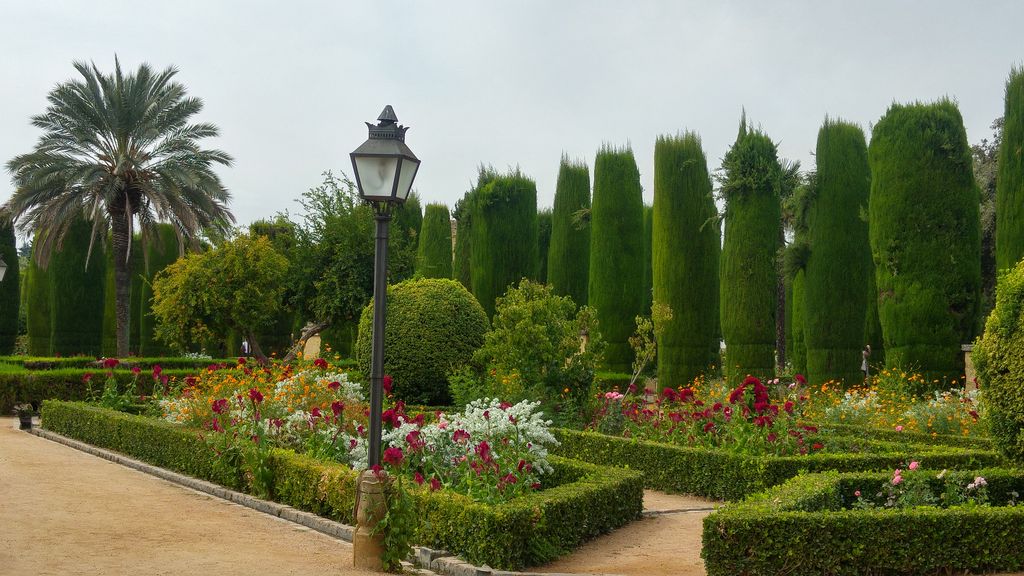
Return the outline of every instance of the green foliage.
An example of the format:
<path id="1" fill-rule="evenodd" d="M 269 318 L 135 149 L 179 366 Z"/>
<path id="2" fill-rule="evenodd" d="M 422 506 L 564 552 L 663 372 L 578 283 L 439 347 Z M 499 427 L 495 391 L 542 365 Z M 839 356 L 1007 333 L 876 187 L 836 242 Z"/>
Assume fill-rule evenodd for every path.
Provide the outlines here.
<path id="1" fill-rule="evenodd" d="M 51 328 L 52 324 L 50 299 L 51 287 L 48 270 L 39 265 L 33 241 L 33 253 L 30 258 L 27 276 L 27 288 L 26 292 L 28 341 L 28 353 L 37 356 L 48 356 L 52 353 L 51 340 Z"/>
<path id="2" fill-rule="evenodd" d="M 806 283 L 804 270 L 799 270 L 792 280 L 793 290 L 792 317 L 792 347 L 788 349 L 788 354 L 794 373 L 801 374 L 807 374 L 807 351 L 805 339 L 805 316 L 806 312 L 804 292 Z"/>
<path id="3" fill-rule="evenodd" d="M 144 269 L 136 269 L 139 274 L 144 274 L 140 287 L 138 320 L 139 324 L 139 339 L 138 348 L 140 354 L 150 356 L 171 355 L 175 350 L 166 343 L 156 341 L 156 327 L 157 320 L 153 313 L 152 305 L 153 291 L 152 284 L 157 275 L 178 259 L 180 255 L 179 243 L 173 226 L 166 224 L 159 224 L 155 228 L 147 244 L 145 252 Z"/>
<path id="4" fill-rule="evenodd" d="M 287 289 L 283 296 L 280 309 L 274 318 L 273 322 L 255 335 L 257 339 L 266 354 L 285 355 L 293 343 L 297 320 L 295 312 L 290 306 L 291 294 Z M 249 229 L 251 235 L 266 236 L 277 251 L 282 255 L 287 257 L 294 253 L 296 242 L 295 225 L 282 215 L 278 215 L 272 220 L 257 220 L 250 224 Z"/>
<path id="5" fill-rule="evenodd" d="M 447 377 L 449 372 L 468 363 L 483 341 L 487 326 L 487 319 L 480 305 L 467 290 L 454 280 L 442 279 L 415 279 L 388 286 L 385 338 L 384 372 L 393 378 L 395 395 L 409 404 L 448 405 L 450 400 Z M 373 305 L 372 301 L 361 314 L 356 351 L 356 356 L 360 370 L 367 374 L 371 371 Z"/>
<path id="6" fill-rule="evenodd" d="M 537 250 L 538 227 L 536 186 L 533 180 L 516 171 L 503 176 L 497 176 L 476 192 L 473 202 L 471 270 L 473 292 L 489 318 L 495 313 L 495 300 L 523 278 L 531 278 L 536 274 L 538 257 Z"/>
<path id="7" fill-rule="evenodd" d="M 774 373 L 776 338 L 776 256 L 781 235 L 780 194 L 783 172 L 777 156 L 777 148 L 768 136 L 759 130 L 749 130 L 744 116 L 735 142 L 723 159 L 720 193 L 725 202 L 725 235 L 721 258 L 720 310 L 721 326 L 728 353 L 728 366 L 724 367 L 730 382 L 739 383 L 747 374 L 769 379 Z"/>
<path id="8" fill-rule="evenodd" d="M 885 347 L 882 330 L 878 313 L 878 305 L 879 293 L 876 287 L 874 265 L 872 261 L 871 270 L 868 280 L 868 291 L 867 308 L 864 331 L 864 340 L 871 348 L 871 355 L 868 361 L 870 366 L 884 365 L 885 359 Z"/>
<path id="9" fill-rule="evenodd" d="M 861 216 L 867 209 L 871 179 L 864 134 L 860 127 L 850 123 L 827 119 L 819 131 L 816 152 L 816 191 L 807 216 L 807 240 L 811 249 L 805 267 L 804 310 L 809 312 L 803 316 L 807 359 L 807 378 L 812 385 L 832 380 L 852 385 L 862 382 L 861 364 L 870 274 L 873 274 L 867 223 Z"/>
<path id="10" fill-rule="evenodd" d="M 418 192 L 412 191 L 404 203 L 395 208 L 389 230 L 389 247 L 394 249 L 394 254 L 389 250 L 389 273 L 396 275 L 391 281 L 398 281 L 412 277 L 415 271 L 419 239 L 423 222 L 423 212 Z"/>
<path id="11" fill-rule="evenodd" d="M 59 368 L 48 370 L 31 370 L 19 367 L 0 368 L 0 413 L 8 414 L 15 402 L 30 402 L 37 405 L 48 399 L 71 400 L 84 400 L 88 398 L 90 386 L 96 396 L 102 388 L 105 375 L 101 368 Z M 126 369 L 119 369 L 113 372 L 120 392 L 127 390 L 129 384 L 136 376 Z M 144 373 L 138 380 L 137 393 L 149 395 L 153 390 L 153 381 Z M 162 373 L 179 380 L 196 373 L 196 369 L 166 370 Z"/>
<path id="12" fill-rule="evenodd" d="M 548 265 L 552 229 L 553 213 L 552 209 L 543 209 L 538 212 L 538 262 L 537 271 L 532 278 L 542 283 L 547 283 Z"/>
<path id="13" fill-rule="evenodd" d="M 97 356 L 102 353 L 102 340 L 105 282 L 105 261 L 98 249 L 89 255 L 92 226 L 88 221 L 79 218 L 70 225 L 62 246 L 49 262 L 48 274 L 51 285 L 50 304 L 52 319 L 50 338 L 53 354 L 66 355 L 83 354 Z"/>
<path id="14" fill-rule="evenodd" d="M 669 306 L 673 312 L 673 318 L 665 324 L 663 336 L 659 338 L 658 369 L 659 385 L 674 388 L 691 383 L 694 378 L 707 372 L 716 363 L 720 346 L 717 332 L 719 255 L 720 236 L 714 221 L 718 216 L 704 154 L 699 137 L 693 132 L 674 137 L 660 136 L 655 145 L 654 199 L 652 251 L 653 301 Z"/>
<path id="15" fill-rule="evenodd" d="M 299 201 L 305 212 L 301 222 L 295 223 L 295 246 L 287 255 L 290 263 L 287 286 L 290 307 L 303 319 L 314 319 L 332 324 L 344 325 L 346 321 L 357 322 L 360 314 L 372 296 L 373 280 L 375 223 L 372 208 L 360 200 L 354 183 L 343 174 L 338 177 L 327 171 L 322 184 L 305 192 Z M 410 277 L 415 259 L 415 246 L 408 241 L 412 227 L 406 227 L 403 235 L 401 223 L 395 223 L 389 235 L 388 279 L 394 283 Z"/>
<path id="16" fill-rule="evenodd" d="M 889 443 L 885 446 L 889 453 L 841 453 L 821 452 L 800 456 L 751 456 L 724 451 L 681 446 L 558 428 L 554 432 L 561 445 L 551 453 L 604 466 L 624 467 L 644 473 L 644 487 L 674 493 L 683 493 L 736 502 L 749 495 L 781 483 L 804 472 L 835 471 L 839 472 L 891 469 L 903 466 L 911 459 L 920 461 L 922 466 L 935 469 L 965 470 L 977 467 L 999 465 L 1002 461 L 996 453 L 980 448 L 953 447 L 934 444 Z"/>
<path id="17" fill-rule="evenodd" d="M 418 275 L 425 278 L 452 278 L 452 269 L 453 255 L 451 219 L 447 206 L 440 204 L 427 204 L 421 233 L 419 240 L 416 269 Z"/>
<path id="18" fill-rule="evenodd" d="M 555 399 L 562 398 L 573 407 L 578 407 L 589 397 L 595 369 L 603 349 L 603 343 L 594 319 L 594 311 L 586 306 L 578 309 L 569 297 L 554 295 L 552 287 L 527 280 L 523 280 L 499 299 L 491 330 L 487 332 L 483 346 L 473 355 L 477 364 L 486 367 L 488 375 L 494 374 L 496 380 L 510 380 L 510 382 L 496 382 L 483 390 L 485 396 L 497 397 L 514 403 L 524 399 L 541 400 L 550 407 Z M 587 334 L 588 342 L 583 351 L 583 334 Z"/>
<path id="19" fill-rule="evenodd" d="M 795 575 L 939 574 L 1016 571 L 1024 567 L 1024 550 L 1012 535 L 1024 520 L 1024 507 L 1010 506 L 1004 498 L 993 506 L 922 507 L 902 510 L 849 510 L 847 505 L 856 500 L 855 491 L 869 492 L 885 485 L 892 473 L 806 474 L 737 504 L 720 509 L 704 519 L 702 556 L 709 576 L 748 574 L 753 576 L 785 573 Z M 989 493 L 1024 492 L 1024 474 L 1017 470 L 991 469 L 949 475 L 931 482 L 938 494 L 969 477 L 982 476 L 989 482 Z M 781 535 L 766 540 L 766 535 Z"/>
<path id="20" fill-rule="evenodd" d="M 996 270 L 1012 269 L 1024 254 L 1024 68 L 1014 67 L 1006 84 L 1005 97 L 1005 111 L 1003 119 L 1002 139 L 998 154 L 998 176 L 996 180 Z"/>
<path id="21" fill-rule="evenodd" d="M 874 127 L 869 152 L 872 177 L 869 214 L 871 247 L 879 296 L 878 313 L 884 337 L 887 366 L 906 366 L 922 372 L 927 381 L 961 378 L 964 370 L 960 345 L 974 339 L 980 305 L 980 265 L 979 192 L 972 173 L 971 157 L 960 112 L 952 101 L 942 100 L 933 104 L 893 104 Z"/>
<path id="22" fill-rule="evenodd" d="M 988 318 L 983 336 L 978 341 L 972 353 L 979 380 L 979 386 L 983 390 L 990 435 L 1001 452 L 1017 462 L 1024 462 L 1024 386 L 1020 386 L 1024 378 L 1024 263 L 1019 263 L 1001 277 L 996 291 L 996 306 Z"/>
<path id="23" fill-rule="evenodd" d="M 0 280 L 0 355 L 5 355 L 13 353 L 19 330 L 20 306 L 20 270 L 13 222 L 8 211 L 0 208 L 0 256 L 7 267 L 3 280 Z"/>
<path id="24" fill-rule="evenodd" d="M 179 349 L 185 349 L 192 343 L 223 339 L 232 330 L 237 330 L 249 339 L 256 353 L 261 354 L 254 333 L 272 323 L 281 306 L 288 261 L 274 249 L 267 237 L 243 234 L 208 252 L 189 254 L 168 266 L 154 278 L 152 311 L 157 320 L 156 337 Z"/>
<path id="25" fill-rule="evenodd" d="M 564 155 L 560 165 L 552 212 L 551 235 L 546 280 L 553 288 L 555 294 L 568 296 L 580 306 L 588 305 L 588 290 L 590 255 L 590 230 L 589 221 L 577 222 L 577 215 L 582 211 L 589 212 L 591 206 L 589 170 L 585 163 L 571 161 Z"/>
<path id="26" fill-rule="evenodd" d="M 589 305 L 595 309 L 601 330 L 607 345 L 603 365 L 608 371 L 629 372 L 633 359 L 632 350 L 628 341 L 633 332 L 635 317 L 643 315 L 645 302 L 643 213 L 644 209 L 638 170 L 631 148 L 619 149 L 604 145 L 595 159 L 593 201 L 591 211 L 591 240 L 588 294 Z"/>
<path id="27" fill-rule="evenodd" d="M 415 543 L 449 551 L 472 563 L 488 565 L 496 569 L 514 570 L 547 562 L 578 547 L 583 542 L 641 517 L 643 489 L 641 476 L 633 471 L 609 469 L 552 456 L 549 460 L 555 471 L 548 488 L 500 505 L 481 504 L 457 493 L 409 488 L 421 522 L 416 528 Z M 219 475 L 214 464 L 216 457 L 206 446 L 198 431 L 154 419 L 129 415 L 78 403 L 46 402 L 41 415 L 47 429 L 63 435 L 136 458 L 152 464 L 233 487 L 250 489 L 235 477 Z M 318 461 L 289 451 L 277 449 L 271 451 L 267 463 L 273 478 L 272 495 L 278 502 L 349 524 L 354 523 L 356 473 L 345 465 Z"/>
<path id="28" fill-rule="evenodd" d="M 653 240 L 653 206 L 644 205 L 643 212 L 643 253 L 644 263 L 643 278 L 644 284 L 643 293 L 645 298 L 642 309 L 645 314 L 649 313 L 653 302 L 652 242 Z"/>

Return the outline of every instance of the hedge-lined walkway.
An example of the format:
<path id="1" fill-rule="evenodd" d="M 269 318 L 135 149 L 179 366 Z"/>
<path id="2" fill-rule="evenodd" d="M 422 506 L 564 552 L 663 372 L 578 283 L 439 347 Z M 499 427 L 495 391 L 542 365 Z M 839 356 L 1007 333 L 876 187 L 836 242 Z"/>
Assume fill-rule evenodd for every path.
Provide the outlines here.
<path id="1" fill-rule="evenodd" d="M 222 575 L 279 574 L 372 574 L 352 569 L 352 545 L 305 528 L 138 472 L 18 430 L 16 418 L 0 418 L 0 539 L 0 572 L 14 574 L 54 575 L 81 574 L 143 574 L 168 575 L 206 573 Z"/>

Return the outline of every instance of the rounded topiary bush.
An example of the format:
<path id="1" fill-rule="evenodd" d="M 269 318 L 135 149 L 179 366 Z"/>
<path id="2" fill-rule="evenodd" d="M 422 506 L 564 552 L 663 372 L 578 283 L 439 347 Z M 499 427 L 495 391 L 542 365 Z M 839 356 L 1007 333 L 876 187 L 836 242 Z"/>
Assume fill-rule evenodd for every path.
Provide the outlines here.
<path id="1" fill-rule="evenodd" d="M 1024 370 L 1024 260 L 1001 278 L 998 285 L 995 308 L 988 318 L 983 336 L 978 340 L 972 355 L 976 368 L 980 387 L 984 395 L 990 434 L 997 448 L 1008 457 L 1019 462 L 1024 462 Z"/>
<path id="2" fill-rule="evenodd" d="M 452 369 L 466 364 L 470 361 L 475 350 L 483 344 L 488 321 L 482 307 L 469 291 L 459 282 L 447 279 L 419 279 L 406 281 L 388 287 L 385 336 L 385 373 L 393 377 L 395 395 L 409 404 L 446 405 L 450 402 L 447 375 Z M 356 350 L 357 363 L 367 376 L 370 372 L 373 315 L 371 302 L 363 311 L 360 319 Z"/>

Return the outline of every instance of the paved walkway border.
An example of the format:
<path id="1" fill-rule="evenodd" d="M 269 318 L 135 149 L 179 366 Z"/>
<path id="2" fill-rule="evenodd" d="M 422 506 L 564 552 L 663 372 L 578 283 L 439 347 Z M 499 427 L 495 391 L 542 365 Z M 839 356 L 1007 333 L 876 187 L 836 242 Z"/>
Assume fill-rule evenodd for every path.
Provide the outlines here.
<path id="1" fill-rule="evenodd" d="M 262 499 L 226 488 L 220 485 L 151 465 L 136 459 L 69 438 L 34 425 L 29 433 L 109 461 L 196 491 L 229 501 L 251 509 L 295 523 L 332 537 L 351 543 L 354 531 L 354 527 L 285 505 Z M 465 562 L 447 552 L 423 547 L 414 547 L 411 562 L 403 562 L 403 568 L 407 571 L 427 575 L 438 573 L 453 576 L 580 576 L 569 574 L 522 572 L 494 570 L 486 566 L 475 566 Z"/>

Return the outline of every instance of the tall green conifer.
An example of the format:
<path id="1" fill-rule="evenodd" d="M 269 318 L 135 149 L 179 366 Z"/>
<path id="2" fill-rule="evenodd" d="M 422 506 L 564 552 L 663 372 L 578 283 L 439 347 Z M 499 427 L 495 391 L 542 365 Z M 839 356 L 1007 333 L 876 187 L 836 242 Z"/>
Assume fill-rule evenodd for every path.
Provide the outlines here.
<path id="1" fill-rule="evenodd" d="M 794 373 L 807 375 L 807 350 L 805 340 L 805 270 L 798 270 L 792 280 L 793 301 L 792 306 L 792 347 L 789 351 L 789 360 L 793 368 Z"/>
<path id="2" fill-rule="evenodd" d="M 644 269 L 643 275 L 644 283 L 644 300 L 642 309 L 644 315 L 650 315 L 652 311 L 653 297 L 652 247 L 653 235 L 653 206 L 644 205 L 643 212 L 643 236 L 644 242 L 643 247 Z"/>
<path id="3" fill-rule="evenodd" d="M 960 112 L 952 101 L 944 99 L 932 104 L 893 104 L 874 127 L 869 153 L 872 176 L 869 216 L 871 244 L 879 296 L 878 311 L 886 347 L 886 364 L 923 371 L 928 381 L 962 377 L 964 366 L 960 346 L 975 337 L 980 303 L 980 254 L 979 191 L 973 176 L 970 150 Z"/>
<path id="4" fill-rule="evenodd" d="M 18 334 L 20 311 L 20 273 L 14 225 L 9 211 L 0 208 L 0 255 L 7 268 L 3 278 L 0 282 L 0 355 L 10 355 L 14 353 L 15 345 Z"/>
<path id="5" fill-rule="evenodd" d="M 595 159 L 593 199 L 591 213 L 591 243 L 588 291 L 589 305 L 596 309 L 600 332 L 607 343 L 604 359 L 605 367 L 611 371 L 624 372 L 630 371 L 634 353 L 627 339 L 634 333 L 636 316 L 644 314 L 644 269 L 643 202 L 638 170 L 631 148 L 619 149 L 604 145 Z"/>
<path id="6" fill-rule="evenodd" d="M 51 287 L 50 304 L 52 319 L 50 334 L 52 353 L 64 356 L 79 355 L 98 356 L 102 354 L 102 341 L 105 287 L 106 283 L 106 263 L 101 246 L 94 246 L 92 254 L 89 253 L 92 224 L 84 219 L 78 219 L 71 224 L 57 253 L 53 254 L 48 264 L 48 275 Z"/>
<path id="7" fill-rule="evenodd" d="M 52 352 L 51 339 L 52 318 L 51 313 L 51 287 L 48 270 L 39 266 L 35 251 L 39 241 L 39 236 L 37 233 L 33 246 L 33 254 L 30 260 L 27 276 L 27 293 L 26 297 L 28 342 L 28 355 L 41 357 L 50 356 Z"/>
<path id="8" fill-rule="evenodd" d="M 540 283 L 547 284 L 548 258 L 550 247 L 552 224 L 552 209 L 543 209 L 538 212 L 538 266 L 537 271 L 534 277 Z"/>
<path id="9" fill-rule="evenodd" d="M 721 194 L 725 201 L 725 236 L 721 259 L 721 323 L 727 351 L 726 375 L 732 383 L 738 382 L 747 374 L 768 378 L 774 374 L 776 339 L 776 262 L 781 223 L 779 188 L 781 184 L 781 169 L 775 144 L 762 131 L 749 129 L 744 115 L 737 139 L 724 158 Z"/>
<path id="10" fill-rule="evenodd" d="M 574 162 L 563 156 L 559 171 L 552 214 L 551 238 L 548 259 L 547 281 L 557 295 L 567 295 L 578 305 L 586 305 L 588 301 L 588 291 L 590 256 L 590 227 L 588 218 L 582 217 L 591 207 L 589 170 L 584 162 Z"/>
<path id="11" fill-rule="evenodd" d="M 498 176 L 476 192 L 473 202 L 471 263 L 472 291 L 490 319 L 494 313 L 496 299 L 523 278 L 531 278 L 537 271 L 537 195 L 535 182 L 517 171 Z"/>
<path id="12" fill-rule="evenodd" d="M 996 270 L 1012 269 L 1024 255 L 1024 68 L 1014 67 L 1006 84 L 1004 123 L 998 159 L 998 171 L 996 195 Z"/>
<path id="13" fill-rule="evenodd" d="M 451 227 L 451 220 L 447 205 L 430 203 L 426 205 L 421 234 L 419 240 L 416 271 L 419 276 L 426 278 L 451 278 L 453 261 Z"/>
<path id="14" fill-rule="evenodd" d="M 453 277 L 461 283 L 472 292 L 472 245 L 473 239 L 472 226 L 475 200 L 479 191 L 491 181 L 497 177 L 497 173 L 493 168 L 481 166 L 478 171 L 477 181 L 474 187 L 465 193 L 462 199 L 456 203 L 452 214 L 457 223 L 453 267 Z"/>
<path id="15" fill-rule="evenodd" d="M 658 346 L 658 368 L 659 386 L 676 387 L 689 384 L 696 376 L 706 373 L 717 360 L 719 345 L 717 330 L 718 316 L 719 235 L 716 224 L 717 216 L 706 159 L 699 137 L 689 132 L 679 136 L 663 136 L 658 138 L 655 146 L 654 195 L 652 241 L 653 300 L 672 308 L 673 318 L 665 324 Z"/>
<path id="16" fill-rule="evenodd" d="M 868 237 L 868 225 L 864 219 L 870 191 L 870 171 L 863 131 L 854 124 L 827 119 L 819 131 L 816 152 L 816 193 L 808 213 L 807 236 L 810 249 L 805 268 L 805 311 L 804 321 L 808 379 L 812 385 L 834 380 L 851 385 L 862 382 L 861 365 L 870 274 L 873 270 Z"/>

